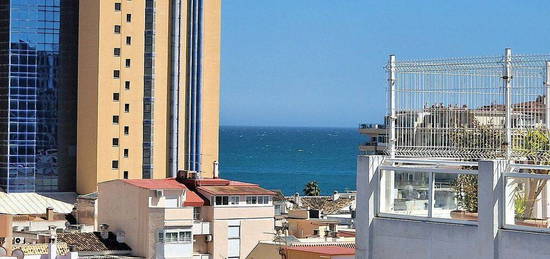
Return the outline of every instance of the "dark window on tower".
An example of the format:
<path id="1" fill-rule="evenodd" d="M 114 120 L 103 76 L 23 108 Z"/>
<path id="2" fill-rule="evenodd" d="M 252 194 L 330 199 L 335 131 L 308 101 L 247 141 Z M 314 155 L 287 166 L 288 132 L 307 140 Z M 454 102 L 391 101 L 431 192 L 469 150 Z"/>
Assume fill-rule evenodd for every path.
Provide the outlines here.
<path id="1" fill-rule="evenodd" d="M 132 37 L 131 36 L 127 36 L 126 39 L 126 43 L 127 45 L 131 45 L 132 39 Z"/>
<path id="2" fill-rule="evenodd" d="M 120 97 L 119 93 L 113 93 L 113 101 L 119 101 Z"/>
<path id="3" fill-rule="evenodd" d="M 124 149 L 124 157 L 127 158 L 128 158 L 129 154 L 129 149 Z"/>
<path id="4" fill-rule="evenodd" d="M 131 22 L 132 18 L 132 15 L 131 14 L 127 14 L 126 16 L 126 20 L 127 22 Z"/>
<path id="5" fill-rule="evenodd" d="M 116 78 L 120 78 L 120 70 L 114 70 L 113 73 L 113 77 Z"/>
<path id="6" fill-rule="evenodd" d="M 120 48 L 114 48 L 114 56 L 118 56 L 116 57 L 120 56 L 121 50 Z"/>
<path id="7" fill-rule="evenodd" d="M 119 161 L 117 160 L 113 160 L 112 163 L 112 169 L 118 169 L 119 167 Z"/>
<path id="8" fill-rule="evenodd" d="M 124 126 L 124 135 L 129 135 L 129 126 Z"/>
<path id="9" fill-rule="evenodd" d="M 124 171 L 123 175 L 124 179 L 128 179 L 128 173 L 129 175 L 128 171 Z"/>
<path id="10" fill-rule="evenodd" d="M 116 34 L 120 34 L 121 32 L 121 26 L 119 25 L 115 25 L 114 27 L 114 31 Z"/>
<path id="11" fill-rule="evenodd" d="M 126 104 L 125 103 L 124 110 L 126 113 L 130 112 L 130 104 Z"/>
<path id="12" fill-rule="evenodd" d="M 125 89 L 129 90 L 130 88 L 130 83 L 131 85 L 130 81 L 125 81 Z"/>
<path id="13" fill-rule="evenodd" d="M 112 119 L 113 123 L 114 124 L 118 124 L 119 122 L 119 116 L 118 115 L 114 115 Z"/>
<path id="14" fill-rule="evenodd" d="M 115 3 L 115 11 L 121 11 L 121 3 Z"/>
<path id="15" fill-rule="evenodd" d="M 126 67 L 130 67 L 131 65 L 131 59 L 126 59 L 125 61 L 125 65 Z"/>
<path id="16" fill-rule="evenodd" d="M 119 144 L 119 139 L 117 138 L 113 138 L 112 141 L 112 145 L 114 146 L 118 146 Z"/>

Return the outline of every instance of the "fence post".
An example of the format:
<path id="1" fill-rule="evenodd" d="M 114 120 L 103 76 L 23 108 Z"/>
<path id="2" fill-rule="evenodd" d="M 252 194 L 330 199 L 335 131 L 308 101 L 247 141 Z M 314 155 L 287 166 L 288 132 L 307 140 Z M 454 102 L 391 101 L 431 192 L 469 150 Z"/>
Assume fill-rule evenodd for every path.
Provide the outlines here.
<path id="1" fill-rule="evenodd" d="M 512 67 L 512 54 L 510 48 L 505 48 L 504 64 L 503 79 L 505 91 L 505 98 L 506 116 L 505 120 L 506 136 L 506 158 L 509 159 L 511 158 L 512 138 L 511 130 L 512 130 L 511 120 L 512 110 L 512 97 L 511 93 Z"/>
<path id="2" fill-rule="evenodd" d="M 396 119 L 395 88 L 396 70 L 396 66 L 395 62 L 396 60 L 395 55 L 390 55 L 389 58 L 388 67 L 389 75 L 388 79 L 389 89 L 389 116 L 390 114 L 389 123 L 389 137 L 388 141 L 389 147 L 389 154 L 390 158 L 394 158 L 396 149 L 396 123 L 397 117 Z"/>
<path id="3" fill-rule="evenodd" d="M 355 224 L 357 232 L 356 235 L 356 259 L 372 259 L 374 254 L 373 249 L 374 226 L 373 221 L 376 214 L 377 198 L 380 185 L 378 167 L 382 164 L 384 157 L 382 156 L 358 156 L 357 165 L 357 171 L 356 182 L 357 186 L 356 217 Z"/>
<path id="4" fill-rule="evenodd" d="M 544 97 L 545 105 L 545 119 L 546 131 L 548 132 L 550 129 L 550 79 L 550 61 L 546 61 L 545 64 L 546 64 L 545 71 L 545 83 L 544 81 L 545 87 L 545 99 Z"/>

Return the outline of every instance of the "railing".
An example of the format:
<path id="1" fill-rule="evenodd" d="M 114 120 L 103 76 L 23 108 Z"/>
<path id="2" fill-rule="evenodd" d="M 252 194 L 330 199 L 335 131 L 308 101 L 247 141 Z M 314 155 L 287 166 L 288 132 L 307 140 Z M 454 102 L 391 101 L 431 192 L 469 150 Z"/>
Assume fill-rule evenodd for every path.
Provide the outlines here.
<path id="1" fill-rule="evenodd" d="M 491 159 L 506 159 L 518 161 L 541 161 L 550 155 L 550 103 L 547 99 L 550 95 L 550 55 L 512 55 L 511 49 L 506 49 L 503 56 L 400 61 L 391 55 L 387 68 L 389 85 L 388 126 L 389 147 L 386 152 L 393 157 L 436 157 L 468 160 Z"/>
<path id="2" fill-rule="evenodd" d="M 471 163 L 461 163 L 440 161 L 400 160 L 389 161 L 391 162 L 378 166 L 379 175 L 378 216 L 382 217 L 456 223 L 472 225 L 476 225 L 478 220 L 477 211 L 477 193 L 478 169 L 468 169 L 473 167 Z"/>
<path id="3" fill-rule="evenodd" d="M 212 256 L 209 254 L 194 254 L 193 257 L 193 259 L 212 259 Z"/>
<path id="4" fill-rule="evenodd" d="M 359 124 L 359 128 L 362 129 L 386 129 L 386 125 L 382 124 Z"/>
<path id="5" fill-rule="evenodd" d="M 195 221 L 193 224 L 193 226 L 192 231 L 194 235 L 200 235 L 211 234 L 211 230 L 210 229 L 211 227 L 210 222 Z"/>

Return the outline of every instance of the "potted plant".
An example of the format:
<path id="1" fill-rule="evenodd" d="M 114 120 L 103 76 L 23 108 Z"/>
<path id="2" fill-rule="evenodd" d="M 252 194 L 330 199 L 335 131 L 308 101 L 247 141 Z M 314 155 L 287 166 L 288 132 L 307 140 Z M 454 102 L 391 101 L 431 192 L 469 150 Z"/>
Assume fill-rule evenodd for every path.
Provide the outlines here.
<path id="1" fill-rule="evenodd" d="M 451 211 L 450 215 L 452 219 L 469 220 L 478 220 L 478 180 L 476 175 L 460 175 L 452 182 L 452 187 L 455 193 L 455 197 L 457 202 L 458 209 Z"/>

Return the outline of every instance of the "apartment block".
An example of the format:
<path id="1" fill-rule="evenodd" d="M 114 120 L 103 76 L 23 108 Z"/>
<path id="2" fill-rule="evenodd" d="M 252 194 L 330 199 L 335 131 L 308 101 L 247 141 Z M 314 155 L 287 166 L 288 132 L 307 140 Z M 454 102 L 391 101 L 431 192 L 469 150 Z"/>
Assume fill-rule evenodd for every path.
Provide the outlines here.
<path id="1" fill-rule="evenodd" d="M 175 176 L 179 170 L 200 172 L 200 177 L 213 177 L 218 157 L 220 39 L 220 22 L 221 0 L 167 1 L 141 0 L 81 0 L 80 4 L 79 25 L 79 59 L 77 192 L 82 194 L 96 192 L 98 183 L 115 179 L 161 179 Z"/>
<path id="2" fill-rule="evenodd" d="M 257 185 L 220 179 L 169 179 L 127 179 L 107 181 L 99 184 L 98 201 L 99 223 L 109 225 L 110 229 L 117 233 L 124 233 L 128 245 L 133 248 L 132 255 L 148 258 L 186 258 L 201 259 L 224 258 L 245 258 L 257 244 L 258 240 L 272 240 L 274 231 L 274 209 L 272 201 L 273 192 L 263 189 Z"/>

